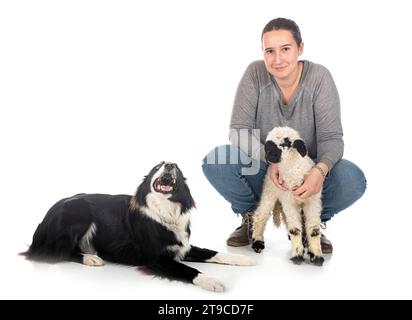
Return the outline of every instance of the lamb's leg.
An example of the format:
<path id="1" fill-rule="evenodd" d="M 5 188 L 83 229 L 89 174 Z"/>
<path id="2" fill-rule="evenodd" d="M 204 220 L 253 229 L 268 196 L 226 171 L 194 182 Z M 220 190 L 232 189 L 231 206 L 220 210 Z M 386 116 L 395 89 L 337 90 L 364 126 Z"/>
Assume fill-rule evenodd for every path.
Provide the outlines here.
<path id="1" fill-rule="evenodd" d="M 320 197 L 315 197 L 310 199 L 303 206 L 303 208 L 305 219 L 306 235 L 308 243 L 308 253 L 310 257 L 310 261 L 315 265 L 322 266 L 324 261 L 322 254 L 320 238 L 321 237 L 320 226 L 321 221 L 320 217 L 321 211 L 321 202 Z"/>
<path id="2" fill-rule="evenodd" d="M 294 202 L 287 201 L 282 203 L 284 213 L 286 218 L 288 229 L 289 236 L 291 241 L 292 249 L 292 256 L 291 261 L 296 264 L 301 264 L 304 260 L 303 256 L 304 254 L 304 249 L 302 241 L 302 221 L 300 212 L 301 210 L 300 206 Z"/>
<path id="3" fill-rule="evenodd" d="M 253 223 L 252 227 L 253 231 L 252 236 L 252 247 L 256 253 L 260 253 L 264 248 L 264 240 L 263 235 L 267 221 L 268 221 L 277 199 L 276 194 L 275 186 L 267 174 L 264 184 L 261 198 L 258 207 L 255 211 L 253 215 Z"/>

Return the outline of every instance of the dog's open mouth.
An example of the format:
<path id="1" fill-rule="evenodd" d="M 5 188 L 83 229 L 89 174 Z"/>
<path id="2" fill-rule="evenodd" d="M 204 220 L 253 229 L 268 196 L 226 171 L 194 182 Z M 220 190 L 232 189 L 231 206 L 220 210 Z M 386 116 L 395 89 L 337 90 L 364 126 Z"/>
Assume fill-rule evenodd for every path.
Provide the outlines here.
<path id="1" fill-rule="evenodd" d="M 154 180 L 153 186 L 156 192 L 167 193 L 172 193 L 174 190 L 176 183 L 176 177 L 175 177 L 170 174 L 166 174 Z"/>

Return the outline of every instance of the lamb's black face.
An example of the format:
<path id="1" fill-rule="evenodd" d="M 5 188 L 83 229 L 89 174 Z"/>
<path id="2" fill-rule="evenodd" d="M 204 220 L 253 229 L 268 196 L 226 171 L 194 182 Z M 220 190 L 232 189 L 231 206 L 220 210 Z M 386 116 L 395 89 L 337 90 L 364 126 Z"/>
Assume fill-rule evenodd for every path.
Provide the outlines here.
<path id="1" fill-rule="evenodd" d="M 307 150 L 303 140 L 299 139 L 296 140 L 292 143 L 290 139 L 287 137 L 283 139 L 282 138 L 279 146 L 270 140 L 265 143 L 266 160 L 271 163 L 280 163 L 282 155 L 282 151 L 286 151 L 292 148 L 296 149 L 303 158 L 307 155 Z"/>
<path id="2" fill-rule="evenodd" d="M 265 145 L 266 159 L 269 162 L 273 163 L 277 163 L 281 162 L 282 154 L 284 155 L 290 151 L 295 152 L 295 150 L 304 158 L 307 154 L 307 150 L 304 141 L 300 137 L 298 132 L 294 129 L 290 127 L 274 127 L 268 134 Z"/>
<path id="3" fill-rule="evenodd" d="M 181 174 L 176 164 L 167 162 L 162 162 L 154 168 L 154 172 L 152 180 L 152 185 L 154 190 L 159 193 L 168 194 L 173 193 L 176 189 L 177 179 L 180 178 Z"/>
<path id="4" fill-rule="evenodd" d="M 287 148 L 288 148 L 288 149 L 292 147 L 292 144 L 290 139 L 288 138 L 290 137 L 285 137 L 282 142 L 281 141 L 280 147 Z"/>

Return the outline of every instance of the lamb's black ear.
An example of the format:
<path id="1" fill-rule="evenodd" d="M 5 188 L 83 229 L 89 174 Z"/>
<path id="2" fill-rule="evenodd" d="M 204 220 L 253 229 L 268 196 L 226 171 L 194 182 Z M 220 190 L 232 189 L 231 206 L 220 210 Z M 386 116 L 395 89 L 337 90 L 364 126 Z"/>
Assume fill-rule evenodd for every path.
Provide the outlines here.
<path id="1" fill-rule="evenodd" d="M 282 152 L 273 141 L 270 140 L 266 142 L 264 146 L 265 152 L 266 161 L 272 163 L 279 163 L 281 159 L 281 154 Z"/>
<path id="2" fill-rule="evenodd" d="M 307 154 L 307 149 L 303 140 L 302 140 L 299 139 L 294 141 L 292 147 L 296 149 L 302 157 L 305 157 Z"/>

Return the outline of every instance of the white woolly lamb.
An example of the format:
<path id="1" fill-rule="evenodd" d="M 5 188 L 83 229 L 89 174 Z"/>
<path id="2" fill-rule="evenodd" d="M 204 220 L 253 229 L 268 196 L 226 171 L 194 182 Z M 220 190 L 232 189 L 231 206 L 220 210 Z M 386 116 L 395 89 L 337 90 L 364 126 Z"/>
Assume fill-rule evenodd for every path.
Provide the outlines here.
<path id="1" fill-rule="evenodd" d="M 310 257 L 310 261 L 316 265 L 322 266 L 324 259 L 322 255 L 320 240 L 320 225 L 321 221 L 320 217 L 322 208 L 321 197 L 321 191 L 304 200 L 294 195 L 292 191 L 283 191 L 274 184 L 270 176 L 270 170 L 268 170 L 264 182 L 262 194 L 259 205 L 253 215 L 253 240 L 252 247 L 257 253 L 264 249 L 263 233 L 267 221 L 273 209 L 274 222 L 276 226 L 280 226 L 280 215 L 283 208 L 283 220 L 288 231 L 292 246 L 292 256 L 291 260 L 296 264 L 300 264 L 304 259 L 304 249 L 302 238 L 306 236 L 308 243 L 308 253 Z M 268 133 L 265 145 L 265 149 L 267 161 L 271 163 L 279 163 L 279 172 L 280 176 L 284 182 L 284 186 L 290 190 L 294 187 L 301 185 L 305 176 L 315 164 L 307 155 L 306 147 L 298 132 L 289 127 L 277 127 Z"/>

